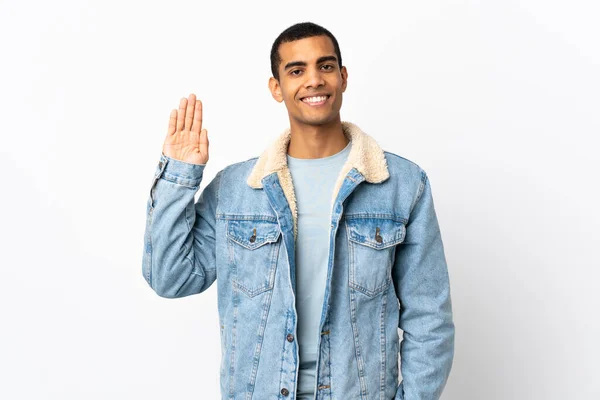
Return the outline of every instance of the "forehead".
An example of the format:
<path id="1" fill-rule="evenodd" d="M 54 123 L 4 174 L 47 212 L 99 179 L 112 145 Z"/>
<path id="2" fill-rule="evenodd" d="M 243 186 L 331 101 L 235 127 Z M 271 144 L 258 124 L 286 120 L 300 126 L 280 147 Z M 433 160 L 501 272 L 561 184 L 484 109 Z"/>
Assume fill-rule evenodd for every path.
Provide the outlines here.
<path id="1" fill-rule="evenodd" d="M 293 61 L 303 61 L 307 63 L 313 63 L 320 57 L 330 55 L 336 55 L 332 40 L 328 36 L 323 35 L 319 36 L 315 36 L 281 44 L 279 48 L 279 54 L 282 61 L 280 66 L 282 67 L 287 63 Z"/>

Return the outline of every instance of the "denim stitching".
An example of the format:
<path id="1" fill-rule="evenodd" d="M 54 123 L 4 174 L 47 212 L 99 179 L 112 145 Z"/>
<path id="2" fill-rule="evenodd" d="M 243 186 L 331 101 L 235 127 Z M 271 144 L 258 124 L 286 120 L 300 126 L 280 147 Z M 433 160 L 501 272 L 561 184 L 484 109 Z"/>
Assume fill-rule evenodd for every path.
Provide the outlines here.
<path id="1" fill-rule="evenodd" d="M 233 302 L 234 306 L 233 311 L 233 316 L 232 329 L 231 333 L 232 339 L 230 359 L 229 378 L 230 387 L 229 390 L 229 395 L 230 399 L 234 399 L 234 387 L 235 357 L 236 341 L 237 317 L 239 296 L 236 290 L 234 288 L 233 293 Z"/>
<path id="2" fill-rule="evenodd" d="M 377 247 L 366 241 L 366 237 L 357 232 L 359 223 L 353 227 L 353 219 L 366 218 L 364 214 L 356 214 L 361 216 L 357 218 L 345 218 L 349 252 L 348 253 L 350 262 L 349 275 L 349 286 L 354 289 L 361 292 L 369 297 L 373 297 L 380 293 L 388 288 L 391 282 L 390 271 L 392 262 L 386 264 L 386 277 L 382 284 L 372 289 L 366 288 L 358 281 L 356 271 L 357 263 L 356 250 L 364 248 L 357 246 L 362 246 L 370 248 L 376 251 L 384 251 L 389 253 L 391 259 L 395 250 L 391 247 L 400 244 L 405 238 L 406 234 L 406 227 L 403 222 L 400 229 L 395 232 L 394 238 L 381 244 L 382 247 Z M 374 253 L 383 257 L 385 253 Z M 397 219 L 393 222 L 399 222 Z"/>
<path id="3" fill-rule="evenodd" d="M 355 248 L 356 244 L 349 242 L 349 252 L 348 256 L 350 261 L 350 273 L 349 286 L 354 289 L 364 294 L 369 297 L 374 297 L 379 294 L 384 290 L 390 286 L 391 280 L 389 276 L 387 276 L 383 283 L 377 287 L 373 288 L 372 290 L 365 287 L 358 283 L 356 277 L 355 273 L 356 265 Z M 386 250 L 384 251 L 390 252 L 390 250 Z M 386 270 L 388 267 L 386 264 Z"/>
<path id="4" fill-rule="evenodd" d="M 147 217 L 147 227 L 146 225 L 147 237 L 143 240 L 145 241 L 144 246 L 144 255 L 146 258 L 146 264 L 145 262 L 146 267 L 145 276 L 148 283 L 152 286 L 152 241 L 151 230 L 153 214 L 152 209 L 149 209 Z"/>
<path id="5" fill-rule="evenodd" d="M 280 245 L 272 244 L 273 247 L 271 251 L 271 260 L 269 268 L 269 282 L 267 286 L 262 286 L 255 288 L 250 288 L 246 286 L 238 279 L 237 274 L 238 270 L 236 264 L 235 267 L 236 277 L 233 281 L 232 284 L 240 289 L 250 297 L 255 297 L 255 296 L 264 292 L 272 290 L 274 286 L 274 277 L 276 266 L 276 261 L 272 261 L 277 258 L 279 251 Z"/>
<path id="6" fill-rule="evenodd" d="M 251 374 L 250 381 L 248 385 L 248 389 L 252 389 L 247 392 L 246 397 L 247 400 L 251 400 L 253 395 L 256 376 L 260 358 L 262 344 L 264 337 L 264 331 L 266 326 L 266 322 L 271 303 L 272 291 L 265 296 L 265 297 L 261 319 L 261 322 L 258 329 L 257 344 L 256 344 L 252 371 L 251 369 Z"/>
<path id="7" fill-rule="evenodd" d="M 364 375 L 364 363 L 362 357 L 357 324 L 356 317 L 356 302 L 354 292 L 350 290 L 350 300 L 351 322 L 352 327 L 353 331 L 355 350 L 355 354 L 357 362 L 357 367 L 361 390 L 361 399 L 367 400 L 367 394 L 368 394 L 365 380 Z"/>
<path id="8" fill-rule="evenodd" d="M 269 241 L 265 241 L 250 251 L 257 249 L 269 243 L 273 243 L 268 258 L 270 259 L 269 266 L 269 281 L 268 285 L 264 285 L 256 288 L 249 288 L 239 279 L 237 263 L 235 261 L 235 252 L 233 242 L 238 244 L 247 249 L 249 248 L 236 240 L 236 236 L 230 233 L 229 224 L 231 220 L 227 220 L 226 227 L 226 236 L 230 239 L 227 243 L 229 252 L 230 262 L 234 269 L 235 277 L 232 281 L 232 285 L 245 293 L 252 298 L 259 294 L 273 289 L 274 285 L 274 276 L 277 262 L 276 262 L 281 244 L 278 240 L 281 232 L 278 229 L 277 233 L 276 240 L 271 242 Z"/>
<path id="9" fill-rule="evenodd" d="M 421 179 L 416 200 L 415 201 L 411 208 L 410 213 L 411 214 L 419 201 L 424 191 L 425 186 L 427 183 L 428 178 L 425 172 L 426 171 L 421 170 Z"/>
<path id="10" fill-rule="evenodd" d="M 366 213 L 363 212 L 359 213 L 349 213 L 345 214 L 345 218 L 349 220 L 360 219 L 387 219 L 392 220 L 396 222 L 400 222 L 404 224 L 408 221 L 408 219 L 398 215 L 389 213 Z"/>
<path id="11" fill-rule="evenodd" d="M 277 222 L 277 217 L 272 215 L 264 214 L 253 214 L 249 215 L 243 214 L 237 214 L 217 213 L 216 215 L 218 219 L 231 220 L 261 221 L 270 222 Z"/>
<path id="12" fill-rule="evenodd" d="M 381 303 L 380 322 L 380 355 L 381 359 L 380 380 L 380 400 L 385 400 L 385 388 L 386 366 L 386 347 L 385 324 L 385 316 L 387 305 L 388 290 L 386 291 L 382 297 Z"/>
<path id="13" fill-rule="evenodd" d="M 178 184 L 189 188 L 196 189 L 200 186 L 201 179 L 195 179 L 185 178 L 178 175 L 172 174 L 166 171 L 163 171 L 161 178 L 169 182 Z"/>

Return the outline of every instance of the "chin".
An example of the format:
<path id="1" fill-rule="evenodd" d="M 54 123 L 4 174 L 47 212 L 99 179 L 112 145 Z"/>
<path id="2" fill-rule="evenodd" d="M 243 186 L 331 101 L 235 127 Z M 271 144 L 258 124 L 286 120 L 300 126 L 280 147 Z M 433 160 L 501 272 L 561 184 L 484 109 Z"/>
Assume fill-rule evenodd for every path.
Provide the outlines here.
<path id="1" fill-rule="evenodd" d="M 303 118 L 303 119 L 299 121 L 301 122 L 308 125 L 313 125 L 317 126 L 327 124 L 335 120 L 335 115 L 326 115 L 328 116 L 313 117 Z"/>

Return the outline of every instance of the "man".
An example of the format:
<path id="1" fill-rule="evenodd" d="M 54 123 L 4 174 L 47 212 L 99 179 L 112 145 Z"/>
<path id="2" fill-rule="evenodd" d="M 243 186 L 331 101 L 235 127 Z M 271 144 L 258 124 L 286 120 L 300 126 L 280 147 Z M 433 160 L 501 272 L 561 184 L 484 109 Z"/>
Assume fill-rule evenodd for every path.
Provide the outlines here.
<path id="1" fill-rule="evenodd" d="M 260 156 L 222 168 L 193 203 L 209 158 L 207 130 L 202 128 L 202 105 L 194 94 L 182 99 L 178 109 L 171 112 L 168 132 L 148 200 L 143 265 L 144 277 L 157 294 L 170 299 L 204 292 L 216 279 L 222 350 L 220 384 L 222 399 L 381 399 L 438 400 L 449 376 L 454 352 L 454 336 L 448 271 L 428 177 L 417 164 L 380 148 L 375 140 L 354 124 L 341 121 L 340 110 L 348 76 L 336 38 L 326 29 L 311 23 L 299 23 L 285 30 L 272 44 L 270 90 L 274 100 L 285 103 L 291 124 Z M 398 358 L 400 354 L 403 380 L 399 385 Z M 404 330 L 401 347 L 397 328 Z"/>

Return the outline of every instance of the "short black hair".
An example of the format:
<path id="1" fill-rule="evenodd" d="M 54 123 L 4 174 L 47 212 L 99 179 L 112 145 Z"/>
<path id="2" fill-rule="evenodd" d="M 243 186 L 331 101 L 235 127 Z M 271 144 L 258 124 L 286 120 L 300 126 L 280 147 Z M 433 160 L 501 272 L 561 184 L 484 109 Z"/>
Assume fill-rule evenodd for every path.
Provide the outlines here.
<path id="1" fill-rule="evenodd" d="M 272 46 L 270 56 L 272 74 L 275 79 L 279 80 L 279 73 L 278 69 L 282 60 L 279 53 L 279 47 L 282 43 L 286 43 L 310 37 L 325 35 L 332 40 L 340 69 L 342 68 L 342 59 L 338 41 L 330 31 L 321 26 L 311 22 L 302 22 L 293 25 L 286 29 L 277 37 Z"/>

